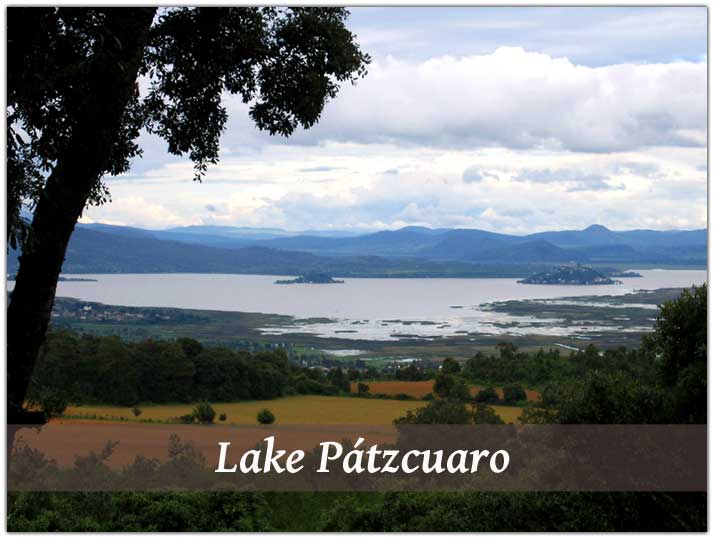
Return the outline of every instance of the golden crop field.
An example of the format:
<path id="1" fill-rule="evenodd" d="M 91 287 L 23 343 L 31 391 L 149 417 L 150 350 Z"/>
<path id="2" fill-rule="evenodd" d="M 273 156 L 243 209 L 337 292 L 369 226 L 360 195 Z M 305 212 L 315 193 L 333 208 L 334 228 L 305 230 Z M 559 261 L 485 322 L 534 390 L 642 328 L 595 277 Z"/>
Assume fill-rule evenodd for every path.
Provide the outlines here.
<path id="1" fill-rule="evenodd" d="M 395 395 L 400 394 L 405 394 L 416 398 L 420 398 L 433 391 L 434 380 L 418 381 L 399 381 L 391 380 L 389 381 L 368 381 L 364 382 L 369 386 L 369 392 L 375 394 Z M 540 393 L 534 390 L 526 389 L 527 400 L 532 401 L 538 401 L 540 398 Z M 479 386 L 470 386 L 470 391 L 472 395 L 476 395 L 478 391 L 483 388 Z M 495 389 L 500 398 L 503 398 L 503 389 L 497 386 Z M 357 382 L 351 382 L 351 392 L 357 392 Z"/>
<path id="2" fill-rule="evenodd" d="M 217 414 L 215 422 L 221 424 L 218 417 L 222 412 L 227 415 L 226 423 L 241 424 L 257 424 L 256 414 L 264 408 L 268 409 L 275 415 L 277 424 L 391 424 L 393 420 L 404 415 L 408 411 L 424 406 L 427 402 L 417 401 L 403 401 L 387 399 L 365 399 L 345 397 L 304 395 L 287 397 L 271 400 L 212 404 Z M 88 416 L 95 415 L 106 419 L 123 417 L 131 420 L 135 419 L 131 408 L 114 406 L 89 406 L 69 406 L 65 412 L 65 416 Z M 175 405 L 139 405 L 142 413 L 137 419 L 165 420 L 191 413 L 193 408 L 192 404 L 179 404 Z"/>
<path id="3" fill-rule="evenodd" d="M 522 408 L 517 406 L 490 405 L 494 410 L 499 417 L 506 423 L 517 423 L 518 418 L 522 413 Z"/>
<path id="4" fill-rule="evenodd" d="M 222 424 L 218 417 L 222 412 L 227 415 L 226 424 L 257 424 L 256 416 L 259 411 L 265 408 L 270 410 L 276 417 L 276 424 L 292 425 L 307 424 L 389 425 L 396 419 L 405 415 L 407 411 L 422 407 L 428 403 L 424 401 L 404 401 L 389 399 L 365 399 L 345 397 L 308 395 L 287 397 L 271 400 L 212 404 L 217 414 L 215 423 Z M 135 417 L 130 407 L 106 406 L 102 405 L 70 406 L 65 412 L 66 417 L 106 420 L 118 420 L 122 418 L 131 421 L 151 420 L 164 421 L 191 413 L 193 408 L 193 404 L 179 404 L 175 405 L 139 405 L 142 412 L 139 417 Z M 522 411 L 520 407 L 493 405 L 495 412 L 507 423 L 516 422 Z"/>

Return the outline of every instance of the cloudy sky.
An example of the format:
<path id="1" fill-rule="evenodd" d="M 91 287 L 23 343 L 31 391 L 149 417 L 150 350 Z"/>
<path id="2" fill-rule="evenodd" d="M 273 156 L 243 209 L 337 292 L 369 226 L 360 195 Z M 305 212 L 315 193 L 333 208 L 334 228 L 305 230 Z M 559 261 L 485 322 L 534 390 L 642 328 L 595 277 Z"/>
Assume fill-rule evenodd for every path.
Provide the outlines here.
<path id="1" fill-rule="evenodd" d="M 221 164 L 211 167 L 203 184 L 194 183 L 191 161 L 167 155 L 164 142 L 143 135 L 144 158 L 136 160 L 130 173 L 108 180 L 114 201 L 102 207 L 89 209 L 82 220 L 156 228 L 202 224 L 309 229 L 372 230 L 415 225 L 476 228 L 513 233 L 583 227 L 596 222 L 614 229 L 647 228 L 700 228 L 706 226 L 707 156 L 707 13 L 705 8 L 557 8 L 353 8 L 349 25 L 373 60 L 367 76 L 354 87 L 348 85 L 326 108 L 318 126 L 287 139 L 271 137 L 253 128 L 239 99 L 227 100 L 231 119 L 222 140 Z"/>

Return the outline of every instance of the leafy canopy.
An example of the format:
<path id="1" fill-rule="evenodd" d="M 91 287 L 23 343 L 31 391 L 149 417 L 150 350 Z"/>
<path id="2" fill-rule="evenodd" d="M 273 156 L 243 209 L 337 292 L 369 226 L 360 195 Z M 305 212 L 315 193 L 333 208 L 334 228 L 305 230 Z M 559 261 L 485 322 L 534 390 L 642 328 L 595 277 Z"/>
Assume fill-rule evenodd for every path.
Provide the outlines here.
<path id="1" fill-rule="evenodd" d="M 87 202 L 96 205 L 106 202 L 110 194 L 100 178 L 127 172 L 132 159 L 142 154 L 136 140 L 143 129 L 166 140 L 170 154 L 188 155 L 195 165 L 195 179 L 200 180 L 219 157 L 219 139 L 229 117 L 222 99 L 227 95 L 240 95 L 258 129 L 287 137 L 299 127 L 308 128 L 317 122 L 327 101 L 336 96 L 341 83 L 352 82 L 365 75 L 369 56 L 360 51 L 353 35 L 345 26 L 348 10 L 334 7 L 316 8 L 244 7 L 218 8 L 177 7 L 160 9 L 156 14 L 145 46 L 136 87 L 127 106 L 109 159 L 95 182 Z M 102 76 L 102 70 L 118 63 L 115 52 L 122 46 L 108 23 L 113 8 L 94 7 L 8 8 L 8 88 L 7 92 L 8 188 L 8 238 L 14 246 L 26 236 L 26 226 L 19 214 L 23 204 L 34 205 L 48 176 L 74 136 L 84 109 L 91 79 Z"/>

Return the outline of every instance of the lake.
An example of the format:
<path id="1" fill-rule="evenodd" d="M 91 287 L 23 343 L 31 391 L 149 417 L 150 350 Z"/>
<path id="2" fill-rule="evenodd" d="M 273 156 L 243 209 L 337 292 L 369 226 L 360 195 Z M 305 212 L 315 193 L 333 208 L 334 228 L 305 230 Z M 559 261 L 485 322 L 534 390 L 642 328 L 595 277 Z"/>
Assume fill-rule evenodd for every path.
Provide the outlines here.
<path id="1" fill-rule="evenodd" d="M 554 326 L 534 325 L 531 317 L 518 317 L 480 310 L 479 305 L 496 301 L 553 298 L 590 295 L 621 295 L 638 290 L 650 290 L 668 287 L 685 287 L 706 282 L 706 270 L 640 270 L 642 278 L 620 278 L 623 284 L 595 286 L 537 285 L 520 284 L 514 279 L 369 279 L 349 278 L 342 284 L 310 284 L 278 285 L 273 282 L 293 276 L 201 274 L 122 274 L 74 275 L 70 277 L 93 279 L 98 281 L 63 281 L 58 284 L 58 296 L 116 305 L 150 307 L 169 307 L 280 314 L 302 319 L 319 317 L 333 320 L 325 323 L 298 321 L 290 327 L 266 328 L 265 333 L 279 334 L 299 330 L 327 337 L 391 340 L 406 335 L 432 336 L 474 332 L 493 333 L 569 335 L 598 328 L 561 327 L 554 320 Z M 501 329 L 499 323 L 519 322 L 519 328 Z M 623 331 L 633 331 L 625 325 Z"/>

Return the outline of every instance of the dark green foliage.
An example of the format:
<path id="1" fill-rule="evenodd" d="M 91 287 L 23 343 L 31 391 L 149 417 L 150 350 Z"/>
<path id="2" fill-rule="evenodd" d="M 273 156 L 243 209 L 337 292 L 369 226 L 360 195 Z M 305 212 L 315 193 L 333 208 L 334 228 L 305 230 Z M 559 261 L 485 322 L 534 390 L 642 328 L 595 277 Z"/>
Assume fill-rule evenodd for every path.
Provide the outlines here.
<path id="1" fill-rule="evenodd" d="M 142 410 L 137 406 L 135 406 L 132 408 L 132 412 L 136 418 L 142 414 Z"/>
<path id="2" fill-rule="evenodd" d="M 524 389 L 521 385 L 517 384 L 511 384 L 503 386 L 503 399 L 505 403 L 509 404 L 513 404 L 522 401 L 526 400 L 526 393 Z"/>
<path id="3" fill-rule="evenodd" d="M 653 333 L 644 338 L 643 347 L 637 351 L 607 351 L 602 355 L 592 346 L 574 357 L 582 368 L 578 377 L 550 386 L 543 396 L 542 403 L 525 411 L 521 421 L 531 423 L 598 424 L 683 423 L 707 423 L 707 331 L 707 286 L 703 285 L 691 291 L 685 291 L 678 299 L 664 304 Z M 632 360 L 631 364 L 624 364 L 624 360 Z M 681 350 L 688 350 L 688 354 L 681 354 Z"/>
<path id="4" fill-rule="evenodd" d="M 341 368 L 338 367 L 331 370 L 328 374 L 328 378 L 331 384 L 340 391 L 348 393 L 350 392 L 350 381 Z"/>
<path id="5" fill-rule="evenodd" d="M 442 399 L 432 401 L 427 405 L 414 411 L 408 411 L 405 416 L 395 420 L 395 424 L 466 424 L 470 423 L 471 418 L 466 406 L 461 402 L 453 400 Z"/>
<path id="6" fill-rule="evenodd" d="M 204 424 L 213 424 L 216 414 L 215 410 L 210 403 L 204 401 L 197 404 L 194 408 L 192 413 L 198 422 Z"/>
<path id="7" fill-rule="evenodd" d="M 415 381 L 428 380 L 434 377 L 434 372 L 431 370 L 419 369 L 414 363 L 411 363 L 405 367 L 397 368 L 394 373 L 394 380 Z"/>
<path id="8" fill-rule="evenodd" d="M 685 291 L 678 299 L 663 304 L 652 333 L 643 340 L 647 350 L 658 357 L 658 365 L 661 383 L 672 390 L 672 406 L 677 417 L 681 422 L 707 423 L 707 285 Z"/>
<path id="9" fill-rule="evenodd" d="M 197 347 L 193 340 L 179 340 L 175 341 L 149 340 L 138 342 L 125 342 L 116 337 L 80 336 L 64 329 L 49 335 L 35 370 L 29 394 L 31 402 L 41 408 L 50 407 L 55 415 L 58 409 L 51 404 L 59 399 L 65 403 L 102 403 L 129 406 L 149 402 L 159 403 L 203 401 L 219 402 L 252 399 L 271 399 L 285 395 L 290 388 L 294 393 L 327 395 L 337 393 L 337 388 L 330 383 L 320 371 L 292 366 L 283 350 L 253 353 L 222 348 Z M 341 390 L 350 383 L 343 376 Z"/>
<path id="10" fill-rule="evenodd" d="M 494 409 L 483 403 L 478 403 L 474 409 L 473 420 L 475 424 L 504 424 L 504 422 L 498 414 L 494 410 Z"/>
<path id="11" fill-rule="evenodd" d="M 225 413 L 221 413 L 219 416 L 219 420 L 222 422 L 225 422 L 227 419 L 227 415 Z"/>
<path id="12" fill-rule="evenodd" d="M 465 382 L 460 378 L 440 372 L 436 375 L 433 390 L 434 394 L 443 398 L 451 398 L 456 400 L 467 401 L 470 397 L 469 389 Z"/>
<path id="13" fill-rule="evenodd" d="M 506 385 L 518 382 L 524 386 L 533 388 L 578 377 L 593 369 L 606 369 L 610 371 L 620 371 L 630 375 L 642 377 L 653 376 L 652 355 L 643 349 L 630 350 L 623 348 L 601 351 L 590 343 L 585 349 L 563 356 L 558 349 L 539 350 L 535 353 L 522 352 L 512 345 L 499 344 L 497 356 L 480 352 L 467 360 L 461 374 L 466 379 L 474 383 L 492 385 Z"/>
<path id="14" fill-rule="evenodd" d="M 462 493 L 411 493 L 355 494 L 338 499 L 323 516 L 322 529 L 328 531 L 426 532 L 431 531 L 467 532 L 640 531 L 706 531 L 706 495 L 698 493 L 513 493 L 466 492 Z"/>
<path id="15" fill-rule="evenodd" d="M 67 393 L 58 388 L 51 388 L 45 387 L 39 389 L 30 400 L 30 404 L 39 408 L 44 413 L 47 418 L 61 416 L 64 412 L 68 405 Z"/>
<path id="16" fill-rule="evenodd" d="M 492 386 L 480 389 L 475 398 L 476 402 L 481 403 L 495 403 L 499 401 L 499 397 L 495 389 Z"/>
<path id="17" fill-rule="evenodd" d="M 391 532 L 452 531 L 456 532 L 635 531 L 706 531 L 706 495 L 697 493 L 483 493 L 242 493 L 226 492 L 204 493 L 36 493 L 9 493 L 8 498 L 8 530 L 13 532 L 28 531 L 244 531 L 290 531 Z"/>
<path id="18" fill-rule="evenodd" d="M 198 341 L 194 339 L 186 337 L 181 337 L 176 340 L 179 345 L 182 349 L 185 355 L 189 358 L 194 358 L 203 351 L 203 345 Z"/>
<path id="19" fill-rule="evenodd" d="M 357 390 L 359 394 L 363 394 L 368 393 L 370 389 L 368 384 L 360 382 L 357 385 Z"/>
<path id="20" fill-rule="evenodd" d="M 443 361 L 442 366 L 442 373 L 447 374 L 457 374 L 460 372 L 461 368 L 458 362 L 452 358 L 448 357 Z"/>
<path id="21" fill-rule="evenodd" d="M 267 409 L 262 409 L 257 415 L 257 420 L 260 424 L 267 425 L 275 423 L 275 417 L 273 413 Z"/>
<path id="22" fill-rule="evenodd" d="M 94 493 L 13 493 L 8 496 L 8 528 L 12 531 L 126 531 L 262 531 L 270 529 L 269 520 L 270 511 L 262 494 L 225 492 L 209 493 Z"/>

